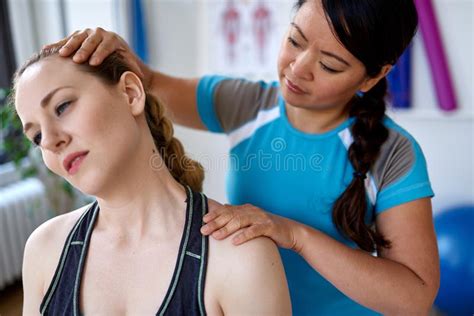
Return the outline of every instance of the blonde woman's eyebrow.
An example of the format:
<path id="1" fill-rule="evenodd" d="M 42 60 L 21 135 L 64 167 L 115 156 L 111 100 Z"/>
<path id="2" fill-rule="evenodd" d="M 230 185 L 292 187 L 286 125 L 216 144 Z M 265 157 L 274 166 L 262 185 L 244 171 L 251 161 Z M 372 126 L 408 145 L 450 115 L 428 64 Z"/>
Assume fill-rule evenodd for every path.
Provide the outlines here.
<path id="1" fill-rule="evenodd" d="M 70 88 L 74 88 L 71 86 L 60 86 L 62 87 L 58 87 L 50 91 L 40 102 L 40 104 L 41 108 L 45 108 L 48 104 L 53 96 L 59 91 L 63 89 Z M 33 124 L 29 122 L 25 124 L 23 128 L 23 132 L 26 134 Z"/>
<path id="2" fill-rule="evenodd" d="M 54 95 L 56 93 L 60 90 L 68 88 L 72 88 L 72 86 L 63 86 L 56 88 L 51 91 L 41 100 L 40 105 L 44 108 L 49 103 L 51 99 Z"/>

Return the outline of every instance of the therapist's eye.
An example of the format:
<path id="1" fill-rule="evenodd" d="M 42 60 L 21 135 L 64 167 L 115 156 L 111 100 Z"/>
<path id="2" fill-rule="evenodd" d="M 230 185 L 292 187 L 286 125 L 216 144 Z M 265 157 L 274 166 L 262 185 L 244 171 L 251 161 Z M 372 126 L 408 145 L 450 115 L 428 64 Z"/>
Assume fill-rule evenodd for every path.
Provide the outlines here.
<path id="1" fill-rule="evenodd" d="M 329 67 L 322 63 L 320 63 L 322 69 L 327 72 L 330 73 L 335 74 L 333 73 L 338 73 L 342 72 Z"/>
<path id="2" fill-rule="evenodd" d="M 288 41 L 293 47 L 298 48 L 300 47 L 299 43 L 293 38 L 290 35 L 287 39 Z"/>

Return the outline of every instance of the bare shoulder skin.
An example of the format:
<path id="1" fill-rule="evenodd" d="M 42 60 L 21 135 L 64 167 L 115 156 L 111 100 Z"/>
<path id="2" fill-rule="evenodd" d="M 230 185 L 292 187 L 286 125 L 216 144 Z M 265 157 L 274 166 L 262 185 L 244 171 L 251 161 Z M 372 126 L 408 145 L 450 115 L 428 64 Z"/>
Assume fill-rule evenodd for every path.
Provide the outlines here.
<path id="1" fill-rule="evenodd" d="M 39 308 L 44 295 L 46 292 L 55 272 L 64 244 L 69 233 L 82 214 L 89 208 L 90 204 L 68 213 L 57 216 L 47 221 L 34 230 L 28 239 L 24 251 L 22 279 L 23 283 L 24 298 L 23 307 L 23 315 L 37 315 L 40 313 Z"/>
<path id="2" fill-rule="evenodd" d="M 238 246 L 232 245 L 232 237 L 221 240 L 217 240 L 209 237 L 209 255 L 206 284 L 205 300 L 207 311 L 210 315 L 291 315 L 291 305 L 285 273 L 277 247 L 269 238 L 260 237 Z M 209 211 L 221 205 L 209 199 Z"/>

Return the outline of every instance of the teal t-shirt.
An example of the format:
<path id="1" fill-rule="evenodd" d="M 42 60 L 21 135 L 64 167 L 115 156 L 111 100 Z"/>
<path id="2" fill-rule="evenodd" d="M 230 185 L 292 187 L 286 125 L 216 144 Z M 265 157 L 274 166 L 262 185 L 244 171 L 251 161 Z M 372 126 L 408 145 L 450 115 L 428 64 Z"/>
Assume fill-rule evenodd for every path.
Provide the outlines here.
<path id="1" fill-rule="evenodd" d="M 218 76 L 205 76 L 198 83 L 197 97 L 198 111 L 202 120 L 210 131 L 227 134 L 231 146 L 227 182 L 227 192 L 230 203 L 235 205 L 249 203 L 275 214 L 289 218 L 313 227 L 355 249 L 355 244 L 342 236 L 333 224 L 331 212 L 333 204 L 352 180 L 354 170 L 348 158 L 347 150 L 352 142 L 350 127 L 354 120 L 350 118 L 332 130 L 322 134 L 308 134 L 295 129 L 287 119 L 285 105 L 277 83 L 254 82 Z M 378 158 L 365 181 L 368 203 L 366 221 L 371 224 L 378 214 L 392 207 L 420 198 L 433 196 L 424 156 L 419 146 L 413 137 L 386 116 L 384 123 L 389 131 L 389 137 L 382 147 Z M 294 315 L 372 315 L 377 314 L 347 297 L 327 281 L 300 256 L 292 251 L 282 249 L 280 251 L 288 280 Z"/>

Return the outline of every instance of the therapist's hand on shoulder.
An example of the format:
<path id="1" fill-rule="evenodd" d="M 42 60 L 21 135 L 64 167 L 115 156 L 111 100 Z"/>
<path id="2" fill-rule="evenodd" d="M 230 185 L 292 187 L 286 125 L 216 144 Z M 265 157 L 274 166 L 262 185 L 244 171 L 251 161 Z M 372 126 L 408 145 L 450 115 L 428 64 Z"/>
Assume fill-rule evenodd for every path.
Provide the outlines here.
<path id="1" fill-rule="evenodd" d="M 44 46 L 43 49 L 54 47 L 59 45 L 63 47 L 59 51 L 60 56 L 67 57 L 72 55 L 73 62 L 82 63 L 88 61 L 90 65 L 95 66 L 101 64 L 105 58 L 114 52 L 118 52 L 127 62 L 130 67 L 143 81 L 147 88 L 151 84 L 152 72 L 150 68 L 141 61 L 139 57 L 135 55 L 126 42 L 117 34 L 98 27 L 94 29 L 87 28 L 81 31 L 76 31 L 67 37 L 55 43 Z"/>
<path id="2" fill-rule="evenodd" d="M 240 232 L 234 236 L 232 240 L 235 245 L 239 245 L 257 237 L 264 236 L 270 238 L 280 247 L 298 251 L 298 245 L 295 236 L 299 224 L 289 219 L 272 214 L 250 204 L 246 204 L 239 206 L 224 205 L 210 212 L 203 217 L 205 224 L 201 229 L 201 233 L 205 235 L 210 235 L 214 238 L 220 240 L 225 238 L 240 230 Z"/>

